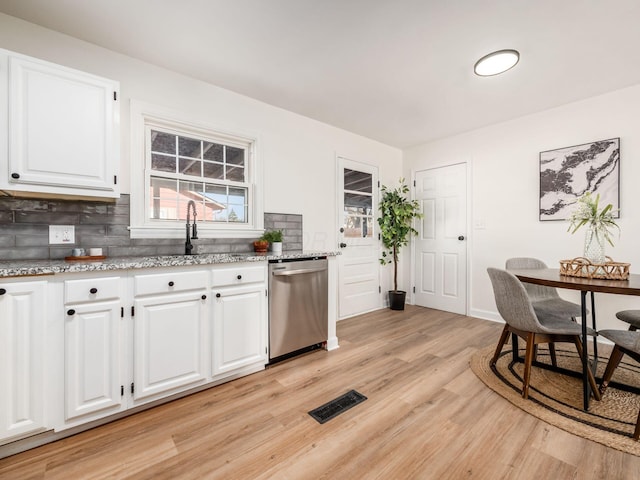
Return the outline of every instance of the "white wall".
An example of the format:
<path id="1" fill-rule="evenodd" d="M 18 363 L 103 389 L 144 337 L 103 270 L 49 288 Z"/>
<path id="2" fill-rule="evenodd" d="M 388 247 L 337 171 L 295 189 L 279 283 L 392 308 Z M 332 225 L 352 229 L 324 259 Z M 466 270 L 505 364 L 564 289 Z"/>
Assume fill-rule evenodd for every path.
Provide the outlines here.
<path id="1" fill-rule="evenodd" d="M 469 214 L 468 246 L 470 287 L 468 311 L 471 316 L 498 319 L 492 290 L 486 271 L 489 266 L 503 268 L 507 257 L 530 256 L 542 259 L 551 267 L 558 268 L 558 260 L 582 256 L 584 232 L 579 230 L 574 236 L 567 232 L 568 222 L 542 222 L 538 221 L 539 197 L 539 152 L 609 138 L 620 137 L 621 147 L 620 218 L 618 223 L 622 232 L 614 247 L 608 246 L 607 254 L 616 260 L 631 263 L 631 272 L 640 273 L 640 251 L 637 247 L 640 236 L 640 131 L 637 119 L 640 108 L 640 85 L 639 85 L 496 125 L 404 150 L 404 174 L 409 179 L 412 171 L 466 161 L 471 167 L 471 210 Z M 627 328 L 614 318 L 615 312 L 629 308 L 640 308 L 640 297 L 596 294 L 598 328 Z M 579 302 L 579 293 L 562 291 L 563 297 Z M 404 271 L 407 283 L 410 272 Z M 485 228 L 476 228 L 480 222 Z"/>
<path id="2" fill-rule="evenodd" d="M 336 154 L 378 166 L 382 183 L 394 181 L 401 173 L 402 154 L 400 150 L 197 80 L 134 59 L 0 13 L 0 47 L 119 81 L 121 90 L 121 187 L 124 194 L 134 188 L 129 181 L 130 162 L 129 155 L 129 100 L 134 99 L 166 107 L 227 128 L 257 132 L 260 136 L 259 158 L 264 162 L 264 206 L 266 212 L 303 214 L 304 248 L 308 250 L 336 249 L 337 230 L 336 207 Z"/>

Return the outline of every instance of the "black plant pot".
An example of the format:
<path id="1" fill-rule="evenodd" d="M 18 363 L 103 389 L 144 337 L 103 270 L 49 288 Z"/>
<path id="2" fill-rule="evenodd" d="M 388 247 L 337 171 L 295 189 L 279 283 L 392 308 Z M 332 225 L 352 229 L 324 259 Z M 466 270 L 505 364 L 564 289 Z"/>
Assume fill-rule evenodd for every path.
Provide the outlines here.
<path id="1" fill-rule="evenodd" d="M 404 310 L 406 295 L 406 291 L 388 291 L 389 301 L 389 305 L 391 310 Z"/>

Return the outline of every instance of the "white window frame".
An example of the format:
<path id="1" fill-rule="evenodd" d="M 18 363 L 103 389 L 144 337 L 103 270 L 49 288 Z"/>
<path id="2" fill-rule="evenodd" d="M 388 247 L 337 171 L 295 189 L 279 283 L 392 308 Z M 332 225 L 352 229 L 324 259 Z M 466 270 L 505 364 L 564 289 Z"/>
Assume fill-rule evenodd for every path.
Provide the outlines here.
<path id="1" fill-rule="evenodd" d="M 249 143 L 246 167 L 248 176 L 246 180 L 249 187 L 248 223 L 198 223 L 198 233 L 200 238 L 258 238 L 264 233 L 264 221 L 262 173 L 262 166 L 258 159 L 259 135 L 221 127 L 191 119 L 187 115 L 158 106 L 130 100 L 131 137 L 130 162 L 131 168 L 130 203 L 131 221 L 130 230 L 131 238 L 183 238 L 185 234 L 185 220 L 176 220 L 172 223 L 165 220 L 151 219 L 149 214 L 150 202 L 150 188 L 151 166 L 148 160 L 146 131 L 148 127 L 173 130 L 199 138 L 227 138 L 232 142 L 241 139 Z"/>

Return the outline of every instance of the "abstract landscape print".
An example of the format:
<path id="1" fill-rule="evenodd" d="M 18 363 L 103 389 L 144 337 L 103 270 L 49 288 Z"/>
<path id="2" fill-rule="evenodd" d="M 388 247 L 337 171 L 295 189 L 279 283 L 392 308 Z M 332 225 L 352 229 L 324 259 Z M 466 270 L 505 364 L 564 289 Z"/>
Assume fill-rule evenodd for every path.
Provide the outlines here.
<path id="1" fill-rule="evenodd" d="M 600 195 L 600 205 L 612 204 L 616 213 L 615 217 L 619 219 L 619 183 L 620 139 L 614 138 L 580 145 L 540 152 L 540 220 L 564 220 L 569 217 L 578 198 L 587 192 Z"/>

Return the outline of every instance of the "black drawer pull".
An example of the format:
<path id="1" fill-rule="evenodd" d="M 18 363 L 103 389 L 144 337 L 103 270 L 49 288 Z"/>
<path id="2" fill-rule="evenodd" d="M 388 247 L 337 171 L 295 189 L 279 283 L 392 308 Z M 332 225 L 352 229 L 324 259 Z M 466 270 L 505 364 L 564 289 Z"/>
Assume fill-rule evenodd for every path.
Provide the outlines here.
<path id="1" fill-rule="evenodd" d="M 237 279 L 240 280 L 242 279 L 242 275 L 238 274 L 240 275 L 237 275 Z"/>
<path id="2" fill-rule="evenodd" d="M 171 287 L 175 286 L 174 285 L 174 283 L 175 282 L 172 281 L 168 282 L 168 285 Z"/>
<path id="3" fill-rule="evenodd" d="M 95 288 L 91 288 L 90 291 L 91 294 L 96 294 L 98 292 L 97 288 L 93 287 Z"/>
<path id="4" fill-rule="evenodd" d="M 204 300 L 206 300 L 207 296 L 206 295 L 202 295 L 201 299 Z"/>
<path id="5" fill-rule="evenodd" d="M 20 174 L 18 173 L 12 173 L 11 176 L 13 179 L 18 179 L 20 178 Z"/>
<path id="6" fill-rule="evenodd" d="M 0 295 L 2 295 L 6 294 L 6 289 L 2 288 L 0 288 Z"/>
<path id="7" fill-rule="evenodd" d="M 216 298 L 220 298 L 221 296 L 221 294 L 220 293 L 216 293 Z"/>
<path id="8" fill-rule="evenodd" d="M 66 312 L 68 313 L 66 314 L 70 316 L 75 315 L 76 311 L 74 309 L 70 309 Z"/>

